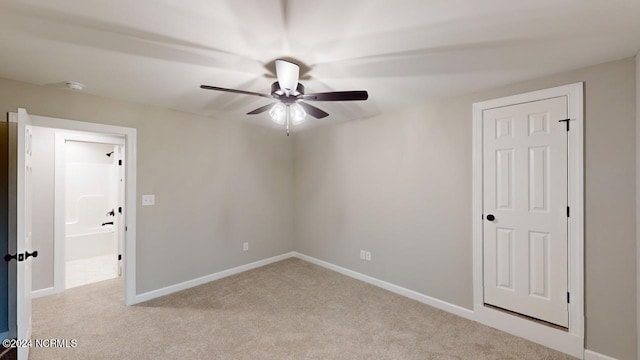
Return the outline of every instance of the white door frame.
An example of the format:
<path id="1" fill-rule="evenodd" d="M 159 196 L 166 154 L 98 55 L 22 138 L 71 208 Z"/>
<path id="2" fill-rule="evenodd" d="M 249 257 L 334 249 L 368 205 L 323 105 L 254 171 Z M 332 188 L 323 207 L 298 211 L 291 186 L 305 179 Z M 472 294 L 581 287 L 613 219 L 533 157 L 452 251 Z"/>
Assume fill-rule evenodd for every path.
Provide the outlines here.
<path id="1" fill-rule="evenodd" d="M 118 145 L 123 146 L 125 157 L 127 152 L 124 136 L 106 135 L 99 135 L 95 133 L 59 131 L 57 128 L 55 134 L 54 187 L 54 288 L 55 293 L 60 293 L 65 290 L 66 238 L 66 217 L 59 214 L 66 214 L 66 167 L 66 160 L 65 145 L 67 141 L 74 141 L 105 144 Z M 121 237 L 125 232 L 123 221 L 118 221 L 118 249 L 120 249 Z M 127 184 L 126 171 L 125 173 L 125 188 Z M 125 214 L 127 209 L 125 200 L 124 208 Z M 120 191 L 117 198 L 121 201 L 120 196 Z"/>
<path id="2" fill-rule="evenodd" d="M 583 122 L 583 82 L 475 103 L 473 105 L 473 123 L 472 216 L 474 311 L 477 321 L 500 330 L 516 335 L 579 358 L 584 356 L 584 211 Z M 483 111 L 493 108 L 552 98 L 566 96 L 568 100 L 568 114 L 570 127 L 568 143 L 569 149 L 568 163 L 569 169 L 569 187 L 568 191 L 570 211 L 568 235 L 568 290 L 571 294 L 569 308 L 569 327 L 567 332 L 515 316 L 484 306 L 483 279 L 483 140 L 482 128 Z"/>
<path id="3" fill-rule="evenodd" d="M 135 303 L 136 287 L 136 214 L 137 210 L 136 197 L 136 170 L 137 148 L 137 130 L 133 128 L 70 120 L 33 115 L 31 115 L 33 126 L 45 127 L 64 130 L 78 131 L 108 135 L 123 136 L 125 141 L 126 152 L 124 161 L 126 182 L 125 193 L 125 225 L 127 229 L 125 232 L 124 261 L 125 283 L 125 301 L 126 305 L 131 305 Z"/>

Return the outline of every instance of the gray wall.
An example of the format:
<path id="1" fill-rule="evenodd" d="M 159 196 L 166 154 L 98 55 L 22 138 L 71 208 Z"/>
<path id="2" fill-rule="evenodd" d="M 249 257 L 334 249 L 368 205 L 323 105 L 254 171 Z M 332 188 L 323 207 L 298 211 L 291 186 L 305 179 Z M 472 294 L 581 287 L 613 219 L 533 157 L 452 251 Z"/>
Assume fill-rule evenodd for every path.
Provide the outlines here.
<path id="1" fill-rule="evenodd" d="M 585 206 L 586 348 L 621 359 L 636 359 L 635 142 L 635 66 L 633 57 L 535 80 L 381 115 L 373 118 L 309 130 L 295 135 L 296 251 L 471 309 L 472 305 L 471 175 L 472 165 L 471 109 L 474 102 L 585 80 Z M 372 251 L 373 262 L 359 261 L 359 249 Z"/>
<path id="2" fill-rule="evenodd" d="M 33 222 L 32 227 L 33 247 L 39 251 L 37 261 L 32 261 L 32 286 L 33 290 L 46 289 L 54 286 L 54 185 L 55 133 L 54 129 L 39 127 L 33 127 L 33 154 L 32 158 L 33 168 L 32 184 L 33 188 Z"/>
<path id="3" fill-rule="evenodd" d="M 137 293 L 142 293 L 291 251 L 293 246 L 292 142 L 280 131 L 243 123 L 215 119 L 169 110 L 0 79 L 0 113 L 15 112 L 18 107 L 24 107 L 32 114 L 131 127 L 138 129 L 138 151 L 137 186 L 138 194 L 156 194 L 156 206 L 142 207 L 137 199 Z M 47 223 L 39 238 L 34 237 L 34 242 L 44 249 L 51 249 L 52 223 Z M 40 288 L 52 286 L 52 262 L 43 278 L 41 268 L 33 281 Z M 37 210 L 41 215 L 47 211 L 53 213 L 52 202 L 39 192 L 45 208 Z M 250 242 L 250 251 L 243 253 L 241 244 L 246 241 Z"/>

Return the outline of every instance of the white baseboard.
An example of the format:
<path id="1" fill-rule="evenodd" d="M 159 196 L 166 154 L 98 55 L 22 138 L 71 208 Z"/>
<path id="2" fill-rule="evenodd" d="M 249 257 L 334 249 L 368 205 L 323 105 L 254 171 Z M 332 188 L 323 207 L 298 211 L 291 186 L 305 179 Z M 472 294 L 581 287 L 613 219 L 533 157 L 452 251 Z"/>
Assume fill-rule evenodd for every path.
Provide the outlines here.
<path id="1" fill-rule="evenodd" d="M 618 359 L 612 357 L 589 350 L 585 350 L 584 353 L 584 360 L 616 360 Z"/>
<path id="2" fill-rule="evenodd" d="M 356 279 L 373 285 L 431 306 L 471 320 L 475 320 L 473 311 L 414 291 L 388 282 L 341 267 L 313 257 L 296 252 L 294 252 L 294 256 L 298 258 Z"/>
<path id="3" fill-rule="evenodd" d="M 334 271 L 353 278 L 415 300 L 425 304 L 470 320 L 494 327 L 493 323 L 506 324 L 498 329 L 526 339 L 579 358 L 585 356 L 582 339 L 573 335 L 550 328 L 541 330 L 537 325 L 526 320 L 515 318 L 516 327 L 508 326 L 511 322 L 503 321 L 487 321 L 487 316 L 508 317 L 511 321 L 513 317 L 502 313 L 486 311 L 475 311 L 434 298 L 400 286 L 366 275 L 357 272 L 298 252 L 294 252 L 295 257 Z M 603 357 L 594 359 L 608 360 L 613 358 Z"/>
<path id="4" fill-rule="evenodd" d="M 173 285 L 168 286 L 163 288 L 135 295 L 131 305 L 136 304 L 163 296 L 197 286 L 226 277 L 250 270 L 276 262 L 295 256 L 293 252 L 289 252 L 281 255 L 276 256 L 240 266 L 197 278 Z"/>
<path id="5" fill-rule="evenodd" d="M 403 296 L 471 320 L 475 320 L 473 311 L 417 292 L 406 288 L 371 277 L 297 252 L 291 252 L 273 257 L 201 277 L 159 289 L 136 295 L 133 304 L 139 303 L 180 291 L 236 274 L 276 262 L 289 258 L 294 257 L 298 258 L 353 278 L 379 287 Z"/>
<path id="6" fill-rule="evenodd" d="M 43 297 L 55 294 L 57 293 L 56 289 L 53 287 L 48 287 L 50 288 L 46 288 L 32 291 L 31 294 L 32 299 Z"/>
<path id="7" fill-rule="evenodd" d="M 263 266 L 289 258 L 294 257 L 381 288 L 464 318 L 485 324 L 487 315 L 482 311 L 475 311 L 434 298 L 417 292 L 376 278 L 303 254 L 294 251 L 273 257 L 201 277 L 134 296 L 134 304 L 139 303 L 180 291 Z M 560 336 L 562 341 L 557 344 L 553 341 L 545 344 L 547 336 L 542 341 L 526 331 L 514 331 L 510 327 L 502 330 L 517 336 L 527 339 L 569 354 L 573 356 L 587 360 L 617 360 L 611 357 L 588 350 L 583 351 L 581 342 L 576 339 Z M 495 316 L 508 316 L 499 314 Z M 565 345 L 560 345 L 563 341 Z M 49 290 L 54 288 L 40 290 Z"/>

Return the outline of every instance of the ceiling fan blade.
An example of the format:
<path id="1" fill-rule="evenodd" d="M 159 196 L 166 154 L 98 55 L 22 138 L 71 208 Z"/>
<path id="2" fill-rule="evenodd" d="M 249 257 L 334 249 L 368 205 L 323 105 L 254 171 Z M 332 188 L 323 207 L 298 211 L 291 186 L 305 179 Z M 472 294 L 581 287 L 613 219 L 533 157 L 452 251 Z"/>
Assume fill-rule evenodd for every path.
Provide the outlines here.
<path id="1" fill-rule="evenodd" d="M 368 99 L 368 95 L 367 91 L 339 91 L 337 92 L 327 92 L 323 93 L 307 94 L 299 95 L 298 98 L 303 100 L 316 101 L 353 101 L 366 100 Z"/>
<path id="2" fill-rule="evenodd" d="M 211 90 L 226 92 L 241 94 L 258 96 L 268 98 L 273 98 L 271 95 L 253 92 L 241 90 L 231 89 L 212 86 L 205 85 L 201 85 L 200 88 L 204 89 Z"/>
<path id="3" fill-rule="evenodd" d="M 329 115 L 329 114 L 322 110 L 312 105 L 308 104 L 304 102 L 297 102 L 305 111 L 308 114 L 318 119 L 324 118 L 325 117 Z"/>
<path id="4" fill-rule="evenodd" d="M 262 113 L 270 109 L 274 106 L 274 103 L 272 103 L 258 108 L 248 113 L 247 114 L 247 115 L 251 115 L 258 114 Z"/>
<path id="5" fill-rule="evenodd" d="M 299 78 L 299 66 L 295 63 L 280 59 L 275 61 L 276 72 L 278 80 L 279 85 L 282 91 L 288 96 L 289 94 L 297 89 Z"/>

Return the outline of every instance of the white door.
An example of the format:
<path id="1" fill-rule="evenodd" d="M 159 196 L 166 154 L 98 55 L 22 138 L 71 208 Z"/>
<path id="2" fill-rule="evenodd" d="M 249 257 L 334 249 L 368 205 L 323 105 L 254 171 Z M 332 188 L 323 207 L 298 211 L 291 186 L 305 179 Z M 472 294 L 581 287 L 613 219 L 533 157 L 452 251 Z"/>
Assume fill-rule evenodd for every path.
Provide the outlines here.
<path id="1" fill-rule="evenodd" d="M 24 261 L 19 261 L 17 267 L 17 325 L 18 339 L 30 339 L 32 326 L 31 307 L 32 275 L 32 259 L 29 255 L 33 256 L 32 239 L 32 191 L 31 187 L 32 171 L 32 131 L 30 118 L 25 109 L 18 109 L 17 184 L 17 253 L 25 256 Z M 18 359 L 28 359 L 29 347 L 18 347 Z"/>
<path id="2" fill-rule="evenodd" d="M 565 96 L 486 110 L 483 114 L 483 197 L 484 303 L 562 326 L 568 327 L 568 303 L 567 283 L 568 259 L 567 228 L 568 224 L 567 129 L 567 123 L 560 121 L 567 118 L 568 104 Z"/>

